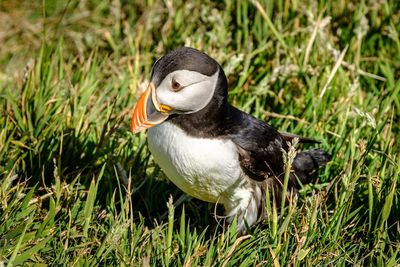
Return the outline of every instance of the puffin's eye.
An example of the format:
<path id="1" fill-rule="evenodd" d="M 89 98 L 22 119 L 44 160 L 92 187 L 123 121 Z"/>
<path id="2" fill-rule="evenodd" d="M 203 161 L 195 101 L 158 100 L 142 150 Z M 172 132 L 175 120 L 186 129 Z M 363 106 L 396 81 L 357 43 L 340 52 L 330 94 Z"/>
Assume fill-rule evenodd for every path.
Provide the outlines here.
<path id="1" fill-rule="evenodd" d="M 173 91 L 177 92 L 181 90 L 183 88 L 182 85 L 173 78 L 172 81 L 172 85 L 171 83 L 172 89 Z"/>

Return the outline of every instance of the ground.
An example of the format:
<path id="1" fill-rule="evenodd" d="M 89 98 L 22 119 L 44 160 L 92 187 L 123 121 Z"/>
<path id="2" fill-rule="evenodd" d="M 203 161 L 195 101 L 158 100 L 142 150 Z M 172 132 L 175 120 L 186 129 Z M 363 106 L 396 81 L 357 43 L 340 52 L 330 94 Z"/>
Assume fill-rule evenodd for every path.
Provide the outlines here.
<path id="1" fill-rule="evenodd" d="M 398 141 L 400 116 L 400 6 L 398 1 L 306 1 L 302 0 L 220 1 L 216 3 L 165 1 L 44 0 L 40 1 L 1 1 L 0 9 L 0 266 L 24 265 L 127 266 L 212 266 L 361 265 L 398 266 L 400 259 L 400 146 Z M 298 197 L 288 205 L 266 202 L 268 217 L 242 237 L 235 236 L 235 224 L 224 227 L 220 208 L 188 197 L 167 180 L 152 158 L 147 148 L 145 133 L 135 135 L 129 132 L 130 114 L 139 94 L 147 84 L 155 60 L 172 49 L 183 45 L 194 47 L 207 53 L 221 63 L 229 79 L 229 101 L 235 106 L 267 122 L 279 130 L 316 138 L 333 157 L 313 185 L 302 188 Z"/>

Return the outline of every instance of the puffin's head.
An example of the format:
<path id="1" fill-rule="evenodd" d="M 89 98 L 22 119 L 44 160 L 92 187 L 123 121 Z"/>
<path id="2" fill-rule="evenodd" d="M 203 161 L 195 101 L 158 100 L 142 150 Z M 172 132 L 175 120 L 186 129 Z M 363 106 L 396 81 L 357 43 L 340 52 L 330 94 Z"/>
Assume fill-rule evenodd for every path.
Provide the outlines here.
<path id="1" fill-rule="evenodd" d="M 133 110 L 131 126 L 131 130 L 135 133 L 161 123 L 167 119 L 172 114 L 191 114 L 200 111 L 210 104 L 211 100 L 217 96 L 220 102 L 225 100 L 226 96 L 226 87 L 227 81 L 222 69 L 216 61 L 207 55 L 195 49 L 186 47 L 182 47 L 174 50 L 162 57 L 154 64 L 150 83 L 147 89 L 139 99 Z"/>

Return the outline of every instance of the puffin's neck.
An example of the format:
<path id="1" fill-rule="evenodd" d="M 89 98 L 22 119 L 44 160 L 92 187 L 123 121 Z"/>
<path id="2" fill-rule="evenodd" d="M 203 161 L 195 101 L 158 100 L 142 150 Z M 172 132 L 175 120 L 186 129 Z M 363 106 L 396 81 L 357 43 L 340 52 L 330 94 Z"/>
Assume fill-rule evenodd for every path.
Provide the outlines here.
<path id="1" fill-rule="evenodd" d="M 205 108 L 197 112 L 189 114 L 181 114 L 172 116 L 167 120 L 184 130 L 188 135 L 199 137 L 217 137 L 221 135 L 223 130 L 220 126 L 224 124 L 225 119 L 229 116 L 229 111 L 231 107 L 227 102 L 227 79 L 221 67 L 219 73 L 218 81 L 212 98 Z"/>

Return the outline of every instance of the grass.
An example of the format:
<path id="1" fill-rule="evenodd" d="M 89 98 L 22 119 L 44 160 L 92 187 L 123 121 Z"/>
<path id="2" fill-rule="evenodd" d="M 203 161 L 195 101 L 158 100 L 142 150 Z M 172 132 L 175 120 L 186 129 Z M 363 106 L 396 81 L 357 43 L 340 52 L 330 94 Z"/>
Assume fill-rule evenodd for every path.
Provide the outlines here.
<path id="1" fill-rule="evenodd" d="M 186 4 L 180 1 L 41 1 L 6 1 L 0 2 L 0 188 L 0 266 L 30 265 L 119 266 L 244 266 L 361 265 L 398 266 L 400 259 L 400 146 L 398 141 L 400 116 L 400 7 L 397 1 L 361 2 L 335 1 L 228 1 L 206 4 L 196 1 Z M 223 220 L 214 218 L 215 207 L 186 196 L 168 181 L 152 159 L 146 147 L 146 133 L 134 135 L 129 132 L 130 112 L 141 90 L 148 80 L 153 62 L 171 48 L 188 45 L 205 51 L 220 62 L 228 75 L 230 86 L 229 98 L 232 104 L 282 130 L 322 140 L 322 147 L 333 155 L 332 162 L 322 171 L 316 184 L 304 187 L 295 202 L 281 209 L 276 203 L 266 203 L 268 217 L 245 237 L 235 236 L 235 224 L 223 227 Z"/>

